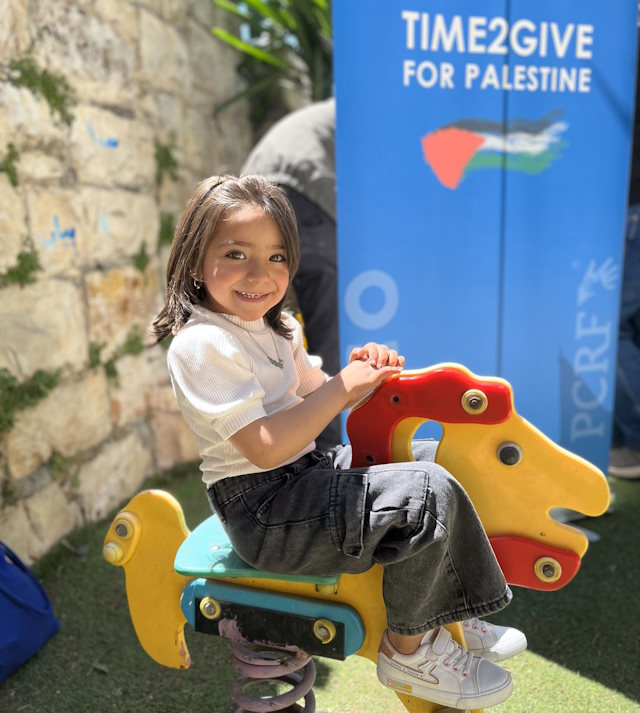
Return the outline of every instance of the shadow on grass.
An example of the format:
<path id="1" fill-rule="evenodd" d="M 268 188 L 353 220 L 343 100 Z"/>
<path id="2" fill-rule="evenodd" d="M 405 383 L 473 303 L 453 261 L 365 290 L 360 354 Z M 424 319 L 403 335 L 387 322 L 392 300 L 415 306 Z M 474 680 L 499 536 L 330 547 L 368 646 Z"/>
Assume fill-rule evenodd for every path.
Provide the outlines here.
<path id="1" fill-rule="evenodd" d="M 509 607 L 491 618 L 493 622 L 518 627 L 526 633 L 530 650 L 551 661 L 620 693 L 633 700 L 640 701 L 640 525 L 640 483 L 611 480 L 616 495 L 615 512 L 600 518 L 582 520 L 577 523 L 600 534 L 600 541 L 591 544 L 574 581 L 557 592 L 547 593 L 513 587 L 514 599 Z"/>
<path id="2" fill-rule="evenodd" d="M 58 545 L 33 568 L 51 596 L 55 613 L 61 621 L 61 630 L 36 656 L 0 686 L 0 710 L 21 713 L 129 712 L 162 713 L 190 712 L 229 713 L 234 675 L 230 663 L 230 647 L 226 640 L 196 633 L 185 627 L 192 663 L 190 670 L 179 671 L 163 668 L 150 659 L 139 646 L 128 615 L 123 572 L 106 564 L 101 557 L 102 541 L 112 518 L 73 533 L 66 545 Z M 640 511 L 640 483 L 613 482 L 617 498 L 615 513 L 593 521 L 585 520 L 584 525 L 602 534 L 601 541 L 592 545 L 575 580 L 566 588 L 552 594 L 514 588 L 514 601 L 508 609 L 493 617 L 493 621 L 517 626 L 527 633 L 530 651 L 619 692 L 632 700 L 640 701 L 640 603 L 640 529 L 637 524 Z M 162 487 L 173 493 L 182 505 L 188 526 L 192 529 L 211 513 L 196 468 L 192 466 L 177 479 L 152 482 L 153 487 Z M 317 688 L 331 688 L 330 667 L 317 659 Z M 149 591 L 150 602 L 156 593 Z"/>

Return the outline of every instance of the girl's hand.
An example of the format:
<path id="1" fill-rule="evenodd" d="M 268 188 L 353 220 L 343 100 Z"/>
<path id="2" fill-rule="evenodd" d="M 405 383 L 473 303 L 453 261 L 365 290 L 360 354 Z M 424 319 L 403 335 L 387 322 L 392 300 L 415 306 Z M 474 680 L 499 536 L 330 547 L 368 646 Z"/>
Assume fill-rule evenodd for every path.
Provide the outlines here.
<path id="1" fill-rule="evenodd" d="M 353 349 L 349 358 L 350 363 L 357 360 L 366 361 L 376 368 L 380 368 L 386 366 L 396 366 L 403 367 L 405 362 L 404 356 L 398 355 L 397 350 L 389 349 L 386 345 L 370 342 L 361 347 Z"/>
<path id="2" fill-rule="evenodd" d="M 400 373 L 402 369 L 401 364 L 386 365 L 379 367 L 373 365 L 370 360 L 355 359 L 340 371 L 336 378 L 342 385 L 346 393 L 347 400 L 345 407 L 352 406 L 377 388 L 392 375 Z M 393 358 L 398 361 L 397 355 Z"/>

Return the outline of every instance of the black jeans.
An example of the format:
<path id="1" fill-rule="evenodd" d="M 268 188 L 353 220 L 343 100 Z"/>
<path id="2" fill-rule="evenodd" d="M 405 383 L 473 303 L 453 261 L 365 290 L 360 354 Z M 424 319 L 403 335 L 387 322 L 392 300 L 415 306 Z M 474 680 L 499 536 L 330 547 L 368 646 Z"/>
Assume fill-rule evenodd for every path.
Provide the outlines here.
<path id="1" fill-rule="evenodd" d="M 208 494 L 237 553 L 251 565 L 269 572 L 327 575 L 365 572 L 376 562 L 384 567 L 383 592 L 389 628 L 401 634 L 418 634 L 440 625 L 485 615 L 505 607 L 512 596 L 473 505 L 459 483 L 434 461 L 436 441 L 417 441 L 412 444 L 416 461 L 350 469 L 351 447 L 339 445 L 326 454 L 315 451 L 293 463 L 267 472 L 225 478 L 209 487 Z"/>

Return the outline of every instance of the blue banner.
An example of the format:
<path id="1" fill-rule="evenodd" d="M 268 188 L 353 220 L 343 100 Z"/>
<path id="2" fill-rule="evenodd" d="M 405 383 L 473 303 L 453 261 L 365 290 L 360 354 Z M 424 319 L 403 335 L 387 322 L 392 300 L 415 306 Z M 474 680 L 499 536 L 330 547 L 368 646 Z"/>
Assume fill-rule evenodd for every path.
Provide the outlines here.
<path id="1" fill-rule="evenodd" d="M 407 357 L 408 369 L 446 361 L 460 362 L 479 375 L 501 375 L 513 384 L 517 410 L 554 440 L 607 470 L 614 392 L 618 311 L 634 102 L 637 0 L 603 3 L 598 0 L 482 0 L 353 0 L 334 3 L 335 71 L 337 106 L 338 236 L 341 346 L 344 360 L 352 347 L 373 340 L 391 344 Z"/>

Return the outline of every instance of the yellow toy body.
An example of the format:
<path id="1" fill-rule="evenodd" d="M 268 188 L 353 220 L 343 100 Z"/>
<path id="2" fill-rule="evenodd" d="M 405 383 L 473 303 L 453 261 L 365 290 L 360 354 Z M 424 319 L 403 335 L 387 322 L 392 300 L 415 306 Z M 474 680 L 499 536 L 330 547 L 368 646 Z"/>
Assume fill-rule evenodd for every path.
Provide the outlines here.
<path id="1" fill-rule="evenodd" d="M 103 550 L 104 557 L 112 564 L 124 568 L 127 594 L 131 618 L 138 638 L 145 652 L 161 665 L 172 668 L 189 668 L 190 659 L 184 636 L 185 618 L 180 606 L 181 593 L 189 580 L 174 570 L 175 553 L 189 533 L 181 507 L 174 497 L 162 491 L 146 491 L 135 496 L 115 518 L 107 533 Z"/>

